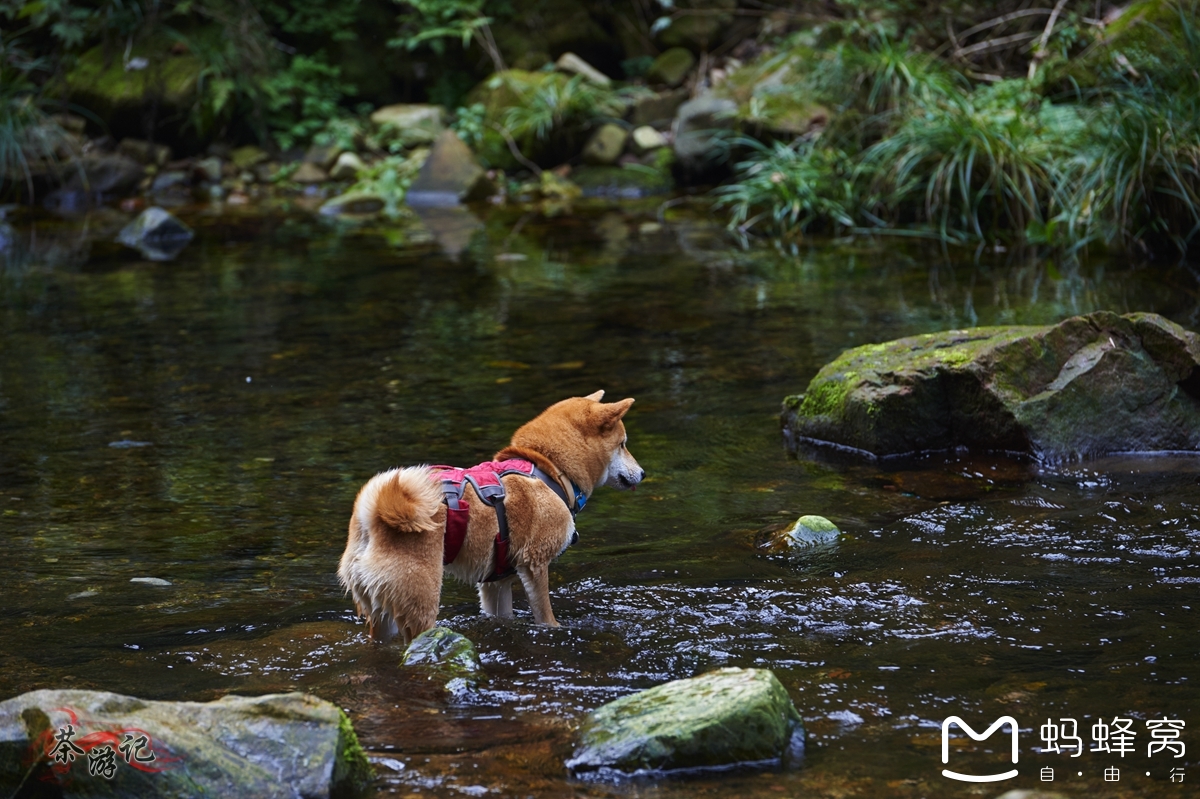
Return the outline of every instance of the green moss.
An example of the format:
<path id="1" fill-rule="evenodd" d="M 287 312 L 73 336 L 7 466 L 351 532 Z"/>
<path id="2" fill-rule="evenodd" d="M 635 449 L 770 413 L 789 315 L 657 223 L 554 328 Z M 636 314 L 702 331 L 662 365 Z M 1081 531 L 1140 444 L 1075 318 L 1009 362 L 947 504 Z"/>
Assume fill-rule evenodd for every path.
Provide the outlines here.
<path id="1" fill-rule="evenodd" d="M 193 99 L 203 64 L 197 57 L 190 55 L 168 55 L 165 48 L 156 48 L 152 45 L 134 49 L 132 55 L 149 59 L 151 66 L 142 70 L 125 70 L 122 57 L 106 58 L 102 47 L 98 46 L 83 53 L 65 80 L 68 94 L 90 110 L 103 115 L 134 105 L 139 105 L 148 98 L 155 97 L 176 108 L 185 107 Z"/>
<path id="2" fill-rule="evenodd" d="M 805 395 L 802 403 L 797 411 L 802 416 L 834 415 L 841 410 L 857 376 L 856 372 L 845 372 L 838 375 L 822 378 L 819 374 L 813 381 Z"/>
<path id="3" fill-rule="evenodd" d="M 338 759 L 336 763 L 333 781 L 335 788 L 344 793 L 355 795 L 363 793 L 374 778 L 373 771 L 366 754 L 359 741 L 348 716 L 342 711 L 339 721 Z"/>

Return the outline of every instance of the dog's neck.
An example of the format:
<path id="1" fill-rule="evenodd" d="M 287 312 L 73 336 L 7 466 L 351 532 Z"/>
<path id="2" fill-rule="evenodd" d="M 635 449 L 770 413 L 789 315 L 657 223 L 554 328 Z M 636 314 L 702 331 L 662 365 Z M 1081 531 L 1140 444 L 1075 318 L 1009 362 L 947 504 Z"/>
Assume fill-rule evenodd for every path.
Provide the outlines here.
<path id="1" fill-rule="evenodd" d="M 578 476 L 567 474 L 555 464 L 551 458 L 534 449 L 513 445 L 509 445 L 495 454 L 493 460 L 498 461 L 509 459 L 521 459 L 529 461 L 558 481 L 568 498 L 574 498 L 578 492 L 582 494 L 585 501 L 595 489 L 592 481 L 578 479 Z M 583 502 L 577 502 L 578 507 L 582 507 Z"/>

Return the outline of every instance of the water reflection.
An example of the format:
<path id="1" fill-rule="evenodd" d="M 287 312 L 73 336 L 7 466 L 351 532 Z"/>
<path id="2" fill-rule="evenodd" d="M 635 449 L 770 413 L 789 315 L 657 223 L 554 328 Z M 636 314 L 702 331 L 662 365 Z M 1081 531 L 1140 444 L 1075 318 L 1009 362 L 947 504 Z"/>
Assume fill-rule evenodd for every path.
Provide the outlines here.
<path id="1" fill-rule="evenodd" d="M 886 467 L 841 460 L 788 461 L 778 438 L 777 405 L 846 346 L 973 324 L 1046 323 L 1095 309 L 1156 311 L 1187 325 L 1197 314 L 1193 276 L 1185 269 L 1148 270 L 1096 260 L 1070 265 L 843 241 L 787 252 L 739 248 L 703 216 L 655 205 L 561 220 L 494 210 L 453 261 L 415 230 L 341 226 L 301 215 L 183 216 L 198 237 L 170 266 L 154 265 L 105 242 L 123 218 L 74 226 L 15 217 L 4 231 L 0 280 L 0 511 L 12 566 L 1 590 L 7 613 L 0 623 L 0 688 L 5 696 L 43 686 L 97 687 L 151 697 L 207 699 L 224 693 L 308 689 L 351 709 L 385 776 L 379 793 L 713 796 L 956 794 L 937 777 L 938 724 L 948 713 L 1013 714 L 1032 726 L 1042 716 L 1171 712 L 1186 720 L 1198 707 L 1191 666 L 1200 645 L 1191 597 L 1200 572 L 1200 492 L 1194 460 L 1116 461 L 1053 474 L 994 458 L 931 459 Z M 475 695 L 448 698 L 408 679 L 393 648 L 369 646 L 333 576 L 355 490 L 377 469 L 423 461 L 468 463 L 489 457 L 517 426 L 552 401 L 598 389 L 639 399 L 627 427 L 650 478 L 633 496 L 602 490 L 580 519 L 582 539 L 551 571 L 560 630 L 480 618 L 471 590 L 448 583 L 441 618 L 477 641 L 491 680 Z M 638 788 L 568 784 L 560 764 L 577 714 L 623 693 L 725 664 L 774 668 L 806 717 L 812 739 L 807 769 L 795 774 L 743 774 Z M 759 536 L 811 512 L 831 518 L 845 533 L 833 552 L 806 564 L 762 550 Z"/>

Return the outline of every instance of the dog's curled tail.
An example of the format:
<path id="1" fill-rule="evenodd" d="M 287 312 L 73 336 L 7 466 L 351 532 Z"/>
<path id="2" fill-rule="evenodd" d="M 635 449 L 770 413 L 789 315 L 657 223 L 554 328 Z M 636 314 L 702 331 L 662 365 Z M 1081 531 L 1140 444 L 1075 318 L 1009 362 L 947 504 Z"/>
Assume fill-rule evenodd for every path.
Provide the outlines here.
<path id="1" fill-rule="evenodd" d="M 435 518 L 443 502 L 439 484 L 428 467 L 420 466 L 390 470 L 375 476 L 364 488 L 364 493 L 373 488 L 374 502 L 361 503 L 369 518 L 360 520 L 367 529 L 374 528 L 372 521 L 376 521 L 386 529 L 400 533 L 436 532 L 440 529 Z"/>

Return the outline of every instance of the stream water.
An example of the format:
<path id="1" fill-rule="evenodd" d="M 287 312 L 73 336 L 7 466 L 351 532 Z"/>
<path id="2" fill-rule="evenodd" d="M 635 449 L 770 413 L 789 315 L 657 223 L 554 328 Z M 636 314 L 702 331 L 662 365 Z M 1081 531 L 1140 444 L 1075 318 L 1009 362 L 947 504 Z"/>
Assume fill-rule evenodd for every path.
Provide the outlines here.
<path id="1" fill-rule="evenodd" d="M 1080 264 L 877 243 L 827 242 L 790 251 L 739 247 L 704 214 L 650 207 L 598 208 L 561 220 L 492 211 L 452 260 L 429 237 L 337 226 L 305 213 L 184 214 L 199 235 L 174 263 L 147 263 L 93 235 L 113 223 L 22 220 L 0 234 L 0 521 L 8 564 L 0 589 L 0 697 L 44 687 L 93 687 L 151 698 L 205 700 L 227 694 L 305 690 L 346 707 L 379 771 L 376 796 L 697 797 L 997 795 L 1012 787 L 1052 789 L 1079 796 L 1197 796 L 1200 754 L 1200 459 L 1117 459 L 1051 471 L 993 456 L 941 456 L 889 466 L 837 459 L 789 459 L 778 428 L 779 403 L 845 347 L 969 325 L 1049 323 L 1095 309 L 1155 311 L 1193 329 L 1200 318 L 1197 275 L 1183 267 L 1151 268 L 1099 257 Z M 397 666 L 400 648 L 369 643 L 334 575 L 356 489 L 379 469 L 418 462 L 472 463 L 489 458 L 518 426 L 555 400 L 598 390 L 638 399 L 626 420 L 631 450 L 649 474 L 637 493 L 600 489 L 579 519 L 582 539 L 552 567 L 552 601 L 561 629 L 533 627 L 519 591 L 514 622 L 481 618 L 471 587 L 446 583 L 440 620 L 476 642 L 489 677 L 479 694 L 448 698 Z M 733 772 L 622 783 L 574 782 L 564 773 L 574 724 L 590 708 L 627 693 L 725 665 L 772 668 L 806 720 L 809 747 L 802 770 Z M 975 787 L 941 777 L 941 722 L 956 714 L 979 731 L 1004 714 L 1021 723 L 1020 777 Z M 763 538 L 806 512 L 830 517 L 845 533 L 836 547 L 789 557 L 766 553 Z M 952 768 L 983 773 L 1009 767 L 1003 733 L 981 744 L 958 738 Z M 1086 747 L 1081 756 L 1039 751 L 1041 724 L 1073 717 Z M 1132 753 L 1089 752 L 1095 723 L 1132 718 Z M 1147 756 L 1151 719 L 1183 720 L 1184 757 L 1167 748 Z"/>

